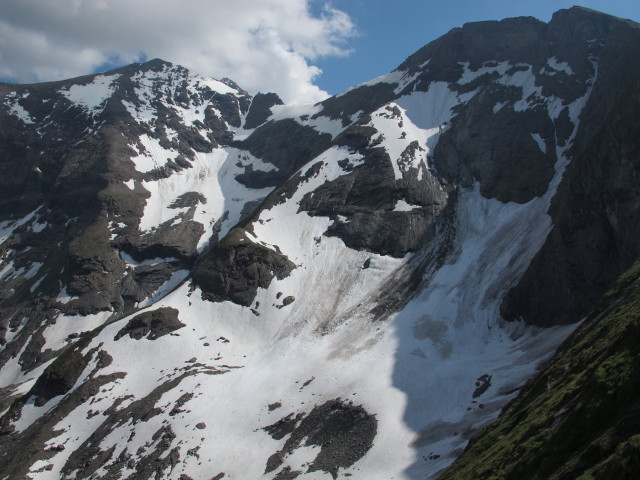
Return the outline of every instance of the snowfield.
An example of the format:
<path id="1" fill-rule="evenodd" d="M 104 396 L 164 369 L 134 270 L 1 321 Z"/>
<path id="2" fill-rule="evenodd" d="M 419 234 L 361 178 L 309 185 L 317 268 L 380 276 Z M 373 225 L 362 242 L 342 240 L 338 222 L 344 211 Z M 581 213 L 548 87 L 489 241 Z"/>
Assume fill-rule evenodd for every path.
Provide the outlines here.
<path id="1" fill-rule="evenodd" d="M 313 216 L 299 208 L 301 200 L 324 184 L 346 174 L 338 162 L 347 159 L 354 168 L 365 162 L 362 153 L 334 144 L 294 172 L 305 178 L 287 200 L 259 210 L 246 230 L 248 240 L 286 256 L 296 266 L 287 277 L 259 289 L 251 307 L 203 300 L 187 269 L 178 269 L 128 317 L 116 319 L 113 310 L 87 316 L 58 314 L 55 323 L 42 329 L 43 350 L 61 351 L 80 332 L 93 332 L 75 346 L 89 361 L 69 391 L 40 405 L 31 397 L 11 424 L 19 434 L 51 417 L 81 387 L 101 378 L 96 394 L 78 402 L 52 424 L 47 456 L 30 465 L 29 479 L 85 478 L 82 470 L 67 471 L 75 451 L 108 451 L 91 479 L 119 473 L 117 478 L 138 478 L 136 467 L 156 455 L 156 477 L 176 480 L 285 478 L 296 471 L 302 479 L 332 479 L 331 471 L 312 468 L 331 446 L 310 442 L 310 434 L 290 449 L 295 429 L 318 408 L 335 400 L 351 413 L 363 408 L 375 435 L 368 449 L 337 467 L 338 476 L 356 480 L 433 478 L 459 455 L 475 431 L 492 420 L 575 326 L 542 329 L 501 320 L 499 308 L 506 291 L 521 277 L 553 226 L 548 208 L 561 180 L 588 93 L 566 106 L 556 97 L 545 97 L 529 66 L 507 74 L 512 65 L 505 62 L 471 71 L 467 63 L 458 85 L 466 85 L 488 72 L 500 75 L 497 83 L 522 89 L 520 100 L 494 106 L 521 111 L 543 103 L 552 121 L 567 106 L 575 129 L 566 144 L 555 146 L 558 162 L 547 192 L 523 204 L 482 197 L 479 184 L 457 190 L 452 243 L 440 266 L 423 270 L 419 290 L 382 318 L 373 311 L 386 293 L 394 291 L 428 252 L 429 245 L 402 258 L 351 249 L 338 237 L 324 235 L 333 222 L 350 219 Z M 217 221 L 220 240 L 241 220 L 244 207 L 267 197 L 274 187 L 250 188 L 235 180 L 245 162 L 264 172 L 276 168 L 237 146 L 215 146 L 209 153 L 195 152 L 188 167 L 161 178 L 123 181 L 131 191 L 141 187 L 149 193 L 139 225 L 140 233 L 152 232 L 168 221 L 180 222 L 190 207 L 173 206 L 182 195 L 195 191 L 206 200 L 196 206 L 192 219 L 205 227 L 196 249 L 207 250 Z M 461 94 L 445 82 L 432 82 L 425 91 L 415 90 L 371 112 L 369 124 L 391 160 L 396 181 L 403 180 L 410 168 L 435 175 L 429 157 L 460 106 L 472 100 L 477 90 Z M 124 107 L 141 125 L 159 121 L 153 92 L 179 70 L 166 70 L 137 78 L 139 103 L 123 100 Z M 117 76 L 97 76 L 94 81 L 62 92 L 71 101 L 96 114 L 112 92 Z M 142 313 L 175 310 L 182 326 L 154 339 L 126 333 L 131 321 Z M 152 172 L 177 157 L 178 152 L 162 146 L 158 138 L 142 135 L 131 159 L 140 174 Z M 322 110 L 320 106 L 272 107 L 272 119 L 295 118 L 299 123 L 336 137 L 347 127 L 327 117 L 309 118 Z M 26 395 L 51 361 L 25 373 L 13 359 L 0 370 L 0 387 Z M 231 96 L 238 91 L 214 79 L 184 77 L 193 93 L 202 86 Z M 174 106 L 187 126 L 203 124 L 205 105 Z M 366 84 L 391 83 L 401 92 L 416 79 L 399 70 Z M 160 257 L 138 262 L 122 251 L 118 255 L 130 270 L 178 260 Z M 3 243 L 17 228 L 34 221 L 36 210 L 24 218 L 0 224 Z M 30 270 L 6 266 L 1 277 L 36 276 L 41 265 L 33 263 Z M 547 61 L 552 73 L 572 74 L 571 66 L 552 57 Z M 419 208 L 400 198 L 392 211 L 407 214 Z M 415 141 L 421 149 L 409 165 L 401 155 Z M 25 123 L 32 121 L 29 113 L 14 102 L 11 112 Z M 76 300 L 62 284 L 57 299 L 62 306 Z M 266 428 L 277 424 L 291 427 L 281 437 Z M 544 155 L 548 146 L 538 134 L 531 135 Z M 35 221 L 33 229 L 49 228 Z M 21 334 L 14 330 L 7 342 Z"/>

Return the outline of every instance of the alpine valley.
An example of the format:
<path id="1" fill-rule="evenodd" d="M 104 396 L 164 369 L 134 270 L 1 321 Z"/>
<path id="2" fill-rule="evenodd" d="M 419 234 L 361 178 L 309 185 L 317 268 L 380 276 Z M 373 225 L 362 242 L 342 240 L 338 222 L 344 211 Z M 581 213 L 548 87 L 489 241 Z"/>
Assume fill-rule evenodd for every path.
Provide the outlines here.
<path id="1" fill-rule="evenodd" d="M 402 479 L 640 479 L 640 265 L 632 267 L 640 252 L 640 25 L 580 7 L 557 11 L 549 24 L 527 17 L 467 24 L 424 46 L 392 72 L 311 106 L 284 105 L 274 93 L 250 95 L 231 80 L 206 78 L 158 59 L 72 80 L 28 85 L 0 84 L 0 479 L 171 479 L 175 480 Z"/>

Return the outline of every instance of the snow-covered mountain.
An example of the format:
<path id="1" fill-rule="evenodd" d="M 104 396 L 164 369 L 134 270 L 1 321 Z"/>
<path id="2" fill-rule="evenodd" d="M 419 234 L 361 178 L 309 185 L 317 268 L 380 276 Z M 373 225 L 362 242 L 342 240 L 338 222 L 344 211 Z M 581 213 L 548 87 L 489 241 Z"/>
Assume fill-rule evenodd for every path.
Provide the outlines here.
<path id="1" fill-rule="evenodd" d="M 548 25 L 530 17 L 468 24 L 423 47 L 392 72 L 312 106 L 286 106 L 273 93 L 251 96 L 232 81 L 204 78 L 159 59 L 69 81 L 32 85 L 0 85 L 0 249 L 0 478 L 65 479 L 217 479 L 434 478 L 458 457 L 474 434 L 500 412 L 640 252 L 640 174 L 637 118 L 640 102 L 640 27 L 632 22 L 577 7 L 557 12 Z"/>

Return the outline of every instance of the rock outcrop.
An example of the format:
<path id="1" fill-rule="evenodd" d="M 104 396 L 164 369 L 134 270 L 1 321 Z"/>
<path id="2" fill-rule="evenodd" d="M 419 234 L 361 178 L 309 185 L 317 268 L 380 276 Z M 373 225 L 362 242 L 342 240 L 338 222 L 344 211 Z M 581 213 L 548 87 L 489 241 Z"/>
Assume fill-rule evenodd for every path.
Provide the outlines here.
<path id="1" fill-rule="evenodd" d="M 230 232 L 223 240 L 216 244 L 207 252 L 201 256 L 193 270 L 192 277 L 195 284 L 202 289 L 202 298 L 215 302 L 230 301 L 247 307 L 251 306 L 257 292 L 258 288 L 267 288 L 274 278 L 282 279 L 286 277 L 295 266 L 288 258 L 271 246 L 263 245 L 252 240 L 245 230 L 239 227 Z"/>
<path id="2" fill-rule="evenodd" d="M 0 478 L 258 478 L 265 475 L 278 480 L 319 476 L 366 478 L 434 478 L 451 464 L 480 428 L 496 418 L 506 404 L 503 418 L 476 440 L 445 478 L 525 478 L 537 471 L 557 477 L 636 478 L 637 428 L 636 267 L 562 346 L 555 360 L 514 400 L 516 393 L 573 329 L 640 254 L 640 129 L 640 27 L 630 22 L 578 7 L 558 12 L 548 24 L 530 17 L 466 24 L 413 53 L 397 70 L 311 106 L 282 106 L 277 94 L 250 95 L 229 79 L 205 78 L 158 59 L 95 75 L 37 85 L 0 85 L 0 415 Z"/>

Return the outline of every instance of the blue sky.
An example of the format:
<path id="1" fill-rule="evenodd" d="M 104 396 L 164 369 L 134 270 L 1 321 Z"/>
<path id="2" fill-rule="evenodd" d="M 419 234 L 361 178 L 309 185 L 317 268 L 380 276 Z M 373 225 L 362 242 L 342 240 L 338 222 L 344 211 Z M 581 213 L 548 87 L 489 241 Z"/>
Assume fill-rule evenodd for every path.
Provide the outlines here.
<path id="1" fill-rule="evenodd" d="M 555 11 L 573 6 L 576 2 L 557 0 L 394 0 L 331 0 L 332 6 L 349 14 L 360 34 L 347 42 L 353 53 L 346 57 L 328 57 L 315 62 L 324 72 L 315 80 L 317 85 L 333 95 L 351 86 L 366 81 L 393 70 L 408 56 L 424 45 L 444 34 L 453 28 L 461 26 L 467 22 L 487 20 L 498 20 L 509 17 L 522 16 L 532 16 L 548 23 Z M 578 5 L 640 22 L 640 0 L 582 0 Z"/>

